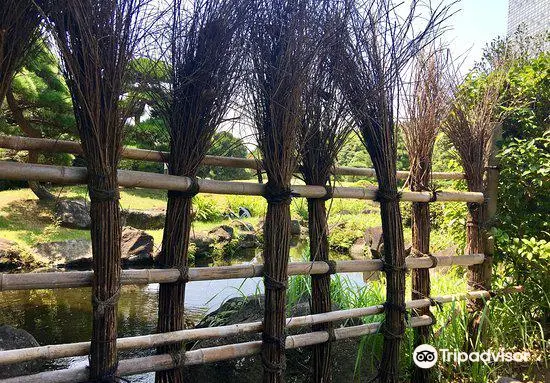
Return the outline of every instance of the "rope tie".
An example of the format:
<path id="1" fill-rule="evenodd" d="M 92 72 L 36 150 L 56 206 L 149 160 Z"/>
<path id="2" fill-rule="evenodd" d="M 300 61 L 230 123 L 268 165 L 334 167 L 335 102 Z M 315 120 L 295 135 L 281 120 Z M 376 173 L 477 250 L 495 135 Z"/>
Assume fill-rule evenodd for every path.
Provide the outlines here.
<path id="1" fill-rule="evenodd" d="M 438 194 L 438 190 L 434 190 L 432 191 L 431 192 L 431 196 L 429 200 L 429 202 L 436 202 L 437 200 Z"/>
<path id="2" fill-rule="evenodd" d="M 262 334 L 262 342 L 269 344 L 273 344 L 277 346 L 278 350 L 283 351 L 285 350 L 286 342 L 286 336 L 284 335 L 280 337 L 275 337 L 264 332 Z"/>
<path id="3" fill-rule="evenodd" d="M 280 281 L 275 279 L 268 275 L 268 274 L 264 273 L 264 284 L 266 289 L 277 291 L 282 291 L 286 289 L 287 287 L 287 281 Z"/>
<path id="4" fill-rule="evenodd" d="M 182 283 L 186 283 L 189 281 L 189 277 L 188 272 L 189 272 L 189 268 L 187 265 L 183 265 L 177 268 L 180 274 L 178 281 L 178 282 Z"/>
<path id="5" fill-rule="evenodd" d="M 264 370 L 271 373 L 275 373 L 279 375 L 281 375 L 286 368 L 286 359 L 284 355 L 282 356 L 282 360 L 278 363 L 268 360 L 263 351 L 261 354 L 261 359 Z"/>
<path id="6" fill-rule="evenodd" d="M 279 205 L 280 204 L 290 204 L 293 197 L 299 196 L 299 194 L 292 191 L 289 187 L 274 185 L 268 181 L 265 185 L 263 196 L 269 204 Z"/>
<path id="7" fill-rule="evenodd" d="M 129 379 L 116 375 L 118 368 L 118 357 L 113 365 L 110 370 L 106 371 L 104 375 L 94 380 L 88 380 L 83 383 L 95 383 L 99 382 L 104 383 L 130 383 Z M 88 355 L 88 366 L 85 367 L 90 370 L 91 359 L 91 355 Z M 116 341 L 116 338 L 111 340 L 105 341 L 94 341 L 100 343 L 105 343 L 112 342 Z"/>
<path id="8" fill-rule="evenodd" d="M 329 269 L 328 270 L 326 274 L 330 275 L 338 273 L 337 272 L 337 265 L 336 261 L 332 260 L 328 260 L 324 262 L 327 263 Z"/>
<path id="9" fill-rule="evenodd" d="M 92 296 L 92 303 L 94 308 L 95 308 L 94 312 L 94 316 L 97 318 L 103 316 L 105 313 L 105 309 L 111 307 L 115 307 L 118 302 L 120 294 L 120 285 L 116 292 L 110 297 L 104 300 L 101 300 L 95 295 Z"/>
<path id="10" fill-rule="evenodd" d="M 413 247 L 411 247 L 411 253 L 410 251 L 411 256 L 418 257 L 427 257 L 431 259 L 432 261 L 432 265 L 428 268 L 433 268 L 437 267 L 438 263 L 438 258 L 432 254 L 430 253 L 424 253 L 417 249 Z"/>
<path id="11" fill-rule="evenodd" d="M 325 185 L 324 187 L 326 192 L 324 196 L 319 198 L 322 201 L 327 201 L 333 198 L 334 193 L 334 189 L 333 187 L 329 185 Z"/>
<path id="12" fill-rule="evenodd" d="M 402 333 L 396 334 L 388 330 L 386 323 L 384 323 L 381 328 L 381 331 L 385 339 L 395 339 L 400 340 L 404 338 L 405 333 L 404 331 L 400 332 Z"/>
<path id="13" fill-rule="evenodd" d="M 378 189 L 376 193 L 375 201 L 378 202 L 395 202 L 400 200 L 401 198 L 401 192 L 395 191 L 397 190 L 392 190 Z"/>
<path id="14" fill-rule="evenodd" d="M 179 349 L 170 353 L 170 354 L 174 367 L 180 367 L 184 365 L 186 357 L 185 352 L 183 349 Z"/>
<path id="15" fill-rule="evenodd" d="M 189 177 L 188 177 L 191 181 L 190 187 L 188 189 L 181 191 L 183 190 L 169 190 L 168 193 L 168 197 L 171 198 L 191 198 L 198 194 L 200 189 L 197 177 L 193 176 Z"/>
<path id="16" fill-rule="evenodd" d="M 405 264 L 401 266 L 396 266 L 390 263 L 388 263 L 384 261 L 382 261 L 382 268 L 381 270 L 387 274 L 387 273 L 396 272 L 405 272 L 407 271 L 407 267 L 406 264 Z"/>
<path id="17" fill-rule="evenodd" d="M 90 198 L 91 202 L 98 203 L 115 201 L 120 199 L 118 188 L 116 187 L 112 189 L 104 189 L 93 186 L 94 183 L 104 184 L 109 177 L 109 174 L 97 173 L 90 172 L 87 178 L 88 187 L 88 191 Z"/>
<path id="18" fill-rule="evenodd" d="M 391 302 L 385 301 L 387 302 L 384 302 L 382 306 L 383 306 L 385 311 L 389 308 L 389 309 L 393 309 L 403 314 L 404 314 L 406 322 L 409 318 L 409 314 L 405 305 L 396 304 Z"/>

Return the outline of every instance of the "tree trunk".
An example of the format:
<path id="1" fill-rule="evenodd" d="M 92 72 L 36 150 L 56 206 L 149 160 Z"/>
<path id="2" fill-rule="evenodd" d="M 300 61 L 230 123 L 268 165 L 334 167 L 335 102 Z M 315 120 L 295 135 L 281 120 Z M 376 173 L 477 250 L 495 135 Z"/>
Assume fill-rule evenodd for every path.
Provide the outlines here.
<path id="1" fill-rule="evenodd" d="M 121 223 L 118 196 L 118 183 L 116 169 L 106 175 L 97 175 L 92 169 L 88 168 L 88 185 L 90 196 L 91 234 L 94 276 L 92 286 L 93 319 L 92 326 L 92 336 L 90 352 L 90 379 L 94 381 L 109 382 L 114 382 L 117 365 L 117 351 L 116 347 L 117 331 L 117 305 L 121 284 L 120 278 L 121 274 Z"/>
<path id="2" fill-rule="evenodd" d="M 16 100 L 11 87 L 9 87 L 5 97 L 13 117 L 15 121 L 23 132 L 25 134 L 29 137 L 36 138 L 42 138 L 41 132 L 37 129 L 33 128 L 29 122 L 24 116 Z M 29 181 L 28 183 L 30 188 L 40 200 L 54 200 L 57 198 L 38 182 L 34 181 Z M 38 163 L 38 152 L 29 151 L 28 156 L 28 163 Z"/>
<path id="3" fill-rule="evenodd" d="M 380 382 L 397 383 L 399 379 L 399 365 L 400 349 L 405 330 L 404 316 L 405 310 L 405 258 L 402 222 L 400 208 L 398 199 L 393 197 L 388 199 L 381 199 L 380 204 L 384 245 L 385 270 L 387 281 L 387 295 L 385 307 L 385 317 L 382 331 L 384 335 L 384 340 L 378 378 Z M 395 183 L 387 189 L 397 196 L 397 187 Z M 385 184 L 379 181 L 379 185 Z"/>
<path id="4" fill-rule="evenodd" d="M 188 261 L 188 250 L 192 218 L 191 212 L 192 206 L 192 198 L 187 196 L 173 196 L 169 194 L 161 253 L 159 255 L 158 260 L 162 267 L 171 268 L 179 268 L 185 274 Z M 157 331 L 160 333 L 181 330 L 185 328 L 185 309 L 184 304 L 186 283 L 184 274 L 184 279 L 174 283 L 160 284 L 159 295 L 158 324 Z M 184 379 L 183 367 L 165 371 L 158 371 L 154 380 L 158 383 L 182 383 Z M 156 350 L 160 354 L 170 353 L 181 363 L 185 350 L 185 343 L 180 343 L 160 347 Z"/>
<path id="5" fill-rule="evenodd" d="M 329 261 L 329 253 L 328 232 L 327 217 L 325 203 L 324 199 L 308 199 L 308 216 L 310 247 L 310 261 Z M 311 276 L 312 285 L 311 302 L 311 313 L 314 314 L 322 313 L 331 311 L 331 305 L 330 286 L 331 278 L 330 273 L 328 274 Z M 327 383 L 332 381 L 331 356 L 331 342 L 325 343 L 313 346 L 312 354 L 313 382 L 320 383 Z M 332 331 L 332 323 L 328 322 L 312 326 L 312 331 Z"/>
<path id="6" fill-rule="evenodd" d="M 287 273 L 290 247 L 290 205 L 285 202 L 281 203 L 268 203 L 264 227 L 264 266 L 265 306 L 264 323 L 262 337 L 262 360 L 264 368 L 263 383 L 284 383 L 285 358 L 286 296 Z"/>

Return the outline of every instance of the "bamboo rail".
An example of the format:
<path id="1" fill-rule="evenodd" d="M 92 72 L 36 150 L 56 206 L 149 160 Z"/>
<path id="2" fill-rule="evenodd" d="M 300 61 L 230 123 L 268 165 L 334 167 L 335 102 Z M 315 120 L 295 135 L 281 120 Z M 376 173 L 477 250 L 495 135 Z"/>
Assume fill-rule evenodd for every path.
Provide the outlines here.
<path id="1" fill-rule="evenodd" d="M 82 149 L 79 143 L 73 141 L 13 136 L 0 135 L 0 147 L 20 151 L 25 150 L 45 152 L 67 153 L 74 154 L 82 154 Z M 259 170 L 262 169 L 261 161 L 255 159 L 215 156 L 207 155 L 201 165 L 240 168 Z M 123 148 L 122 157 L 127 159 L 148 161 L 155 162 L 166 162 L 170 153 L 166 152 L 132 148 Z M 369 177 L 376 177 L 375 169 L 370 168 L 336 167 L 332 173 L 336 175 L 347 175 Z M 431 177 L 435 179 L 442 179 L 453 180 L 464 179 L 464 174 L 456 172 L 432 172 Z M 397 179 L 407 179 L 409 175 L 409 171 L 397 171 Z"/>
<path id="2" fill-rule="evenodd" d="M 49 182 L 61 184 L 85 184 L 87 179 L 87 172 L 86 168 L 31 164 L 4 161 L 0 161 L 0 178 L 4 179 Z M 192 181 L 187 177 L 135 171 L 119 170 L 118 176 L 119 185 L 126 187 L 138 187 L 156 189 L 186 191 L 191 187 Z M 198 181 L 200 193 L 263 196 L 265 185 L 257 183 L 220 181 L 199 179 Z M 348 198 L 370 200 L 375 200 L 377 196 L 377 188 L 341 187 L 335 187 L 333 191 L 333 198 Z M 448 202 L 452 201 L 461 202 L 480 203 L 484 202 L 483 193 L 450 191 L 439 191 L 437 195 L 437 202 Z M 292 189 L 299 197 L 314 198 L 320 198 L 326 195 L 327 190 L 323 186 L 293 185 Z M 402 191 L 401 196 L 401 201 L 422 202 L 432 202 L 433 192 L 420 192 Z"/>
<path id="3" fill-rule="evenodd" d="M 202 364 L 254 355 L 260 352 L 262 342 L 258 341 L 248 342 L 187 351 L 182 359 L 183 365 L 193 365 Z M 175 368 L 179 366 L 174 356 L 167 354 L 120 360 L 116 376 L 128 376 L 147 372 L 158 371 Z M 48 383 L 52 382 L 61 383 L 83 382 L 88 381 L 88 370 L 85 366 L 67 369 L 44 372 L 32 375 L 22 376 L 1 380 L 0 383 Z M 286 337 L 286 348 L 290 349 L 309 346 L 329 341 L 329 333 L 324 331 L 313 332 Z M 372 323 L 361 325 L 334 329 L 335 341 L 348 338 L 377 333 L 381 323 Z M 410 327 L 424 326 L 432 324 L 432 319 L 428 316 L 421 316 L 410 319 Z"/>
<path id="4" fill-rule="evenodd" d="M 18 274 L 0 273 L 0 291 L 42 289 L 50 289 L 84 287 L 91 286 L 93 271 L 75 271 L 68 272 L 24 273 Z M 189 281 L 215 280 L 259 277 L 263 276 L 263 264 L 249 264 L 247 265 L 223 266 L 204 268 L 190 268 L 188 272 Z M 174 283 L 180 278 L 180 272 L 176 269 L 138 269 L 134 270 L 123 270 L 121 280 L 123 285 L 136 285 L 156 283 Z M 374 271 L 383 270 L 383 261 L 376 259 L 337 261 L 335 271 L 339 273 Z M 324 274 L 329 272 L 329 265 L 321 260 L 314 262 L 297 262 L 289 263 L 288 271 L 289 275 L 307 275 Z M 450 266 L 469 266 L 483 263 L 484 259 L 483 253 L 459 256 L 437 256 L 437 267 Z M 407 258 L 406 265 L 408 269 L 430 268 L 434 261 L 428 257 L 419 257 L 417 258 Z"/>
<path id="5" fill-rule="evenodd" d="M 216 327 L 190 329 L 171 332 L 122 338 L 117 339 L 117 350 L 123 350 L 153 348 L 174 343 L 194 341 L 215 338 L 225 337 L 249 333 L 257 333 L 262 331 L 262 322 L 243 323 Z M 87 355 L 89 351 L 90 342 L 80 342 L 76 343 L 51 345 L 19 349 L 0 351 L 0 366 L 9 364 L 25 362 L 33 360 L 44 360 Z M 367 307 L 334 311 L 318 314 L 287 318 L 287 328 L 294 328 L 323 323 L 374 315 L 383 313 L 384 305 L 376 305 Z M 491 299 L 491 292 L 482 290 L 459 294 L 447 295 L 423 299 L 413 300 L 406 302 L 407 309 L 417 309 L 430 306 L 434 302 L 441 304 L 472 299 Z M 506 291 L 507 293 L 523 291 L 521 287 L 515 287 Z"/>

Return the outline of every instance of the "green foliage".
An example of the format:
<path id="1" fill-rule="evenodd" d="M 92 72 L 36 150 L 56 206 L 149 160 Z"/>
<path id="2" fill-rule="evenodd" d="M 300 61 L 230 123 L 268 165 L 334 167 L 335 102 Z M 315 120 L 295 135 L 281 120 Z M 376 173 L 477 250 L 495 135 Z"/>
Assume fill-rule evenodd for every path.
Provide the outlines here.
<path id="1" fill-rule="evenodd" d="M 59 68 L 58 61 L 44 42 L 38 42 L 31 54 L 27 57 L 23 67 L 14 78 L 11 86 L 19 108 L 22 108 L 24 117 L 29 123 L 31 128 L 38 131 L 42 137 L 51 138 L 73 138 L 76 134 L 76 125 L 69 92 Z M 0 125 L 0 132 L 7 134 L 21 134 L 15 121 L 8 115 Z M 5 102 L 4 108 L 8 107 Z"/>
<path id="2" fill-rule="evenodd" d="M 231 133 L 227 131 L 223 131 L 215 134 L 213 139 L 213 143 L 207 154 L 211 155 L 243 158 L 247 157 L 248 151 L 241 139 L 237 138 Z M 232 168 L 216 166 L 204 166 L 199 169 L 198 176 L 204 178 L 209 178 L 219 180 L 240 180 L 249 179 L 251 174 L 247 170 L 240 168 Z"/>
<path id="3" fill-rule="evenodd" d="M 215 200 L 212 199 L 207 196 L 198 195 L 193 198 L 193 210 L 195 213 L 195 220 L 204 222 L 215 221 L 220 221 L 223 217 L 223 210 L 217 205 Z"/>
<path id="4" fill-rule="evenodd" d="M 549 301 L 541 302 L 541 294 L 550 290 L 547 274 L 549 266 L 550 243 L 550 223 L 548 219 L 550 212 L 550 119 L 550 54 L 544 53 L 533 59 L 519 61 L 508 72 L 508 86 L 505 92 L 507 117 L 502 126 L 502 137 L 501 148 L 497 155 L 500 167 L 498 205 L 495 235 L 497 247 L 497 266 L 508 278 L 507 283 L 521 284 L 526 286 L 525 302 L 529 306 L 525 309 L 536 314 L 533 319 L 541 320 L 550 313 Z"/>

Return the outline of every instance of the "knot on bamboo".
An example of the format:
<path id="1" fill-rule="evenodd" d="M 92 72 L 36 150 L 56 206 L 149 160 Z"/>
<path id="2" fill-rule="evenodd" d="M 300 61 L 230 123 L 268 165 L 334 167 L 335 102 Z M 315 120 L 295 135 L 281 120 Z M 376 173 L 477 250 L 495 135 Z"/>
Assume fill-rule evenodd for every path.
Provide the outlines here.
<path id="1" fill-rule="evenodd" d="M 184 349 L 179 349 L 170 353 L 173 365 L 175 368 L 183 366 L 185 364 L 186 354 Z"/>
<path id="2" fill-rule="evenodd" d="M 438 261 L 437 257 L 430 253 L 424 253 L 417 249 L 413 247 L 411 247 L 410 254 L 414 257 L 427 257 L 431 259 L 432 261 L 432 265 L 428 268 L 433 268 L 437 267 L 438 263 Z"/>
<path id="3" fill-rule="evenodd" d="M 286 281 L 280 281 L 272 277 L 265 273 L 264 274 L 264 282 L 265 288 L 270 290 L 281 291 L 286 289 L 288 284 L 289 283 L 285 280 Z"/>
<path id="4" fill-rule="evenodd" d="M 290 187 L 277 185 L 273 184 L 268 181 L 265 185 L 263 196 L 269 204 L 276 204 L 274 205 L 283 204 L 290 204 L 292 198 L 300 195 L 292 191 Z"/>
<path id="5" fill-rule="evenodd" d="M 376 194 L 375 201 L 380 203 L 385 202 L 398 202 L 401 198 L 402 193 L 397 191 L 398 190 L 392 190 L 380 188 L 376 191 Z"/>
<path id="6" fill-rule="evenodd" d="M 95 173 L 90 172 L 88 176 L 88 189 L 90 201 L 96 203 L 116 201 L 120 199 L 119 191 L 117 187 L 110 189 L 105 189 L 95 186 L 98 185 L 104 185 L 111 176 L 107 174 Z"/>
<path id="7" fill-rule="evenodd" d="M 329 275 L 336 274 L 337 272 L 337 265 L 336 261 L 332 260 L 327 260 L 324 262 L 326 262 L 328 266 L 328 270 L 326 274 Z"/>
<path id="8" fill-rule="evenodd" d="M 393 272 L 407 272 L 407 267 L 405 263 L 401 266 L 397 266 L 391 263 L 386 262 L 382 260 L 382 266 L 381 270 L 387 274 L 389 274 Z"/>
<path id="9" fill-rule="evenodd" d="M 100 300 L 96 295 L 92 295 L 92 303 L 94 310 L 94 315 L 96 318 L 101 317 L 105 315 L 105 309 L 116 306 L 118 302 L 120 295 L 120 286 L 115 293 L 110 297 L 104 300 Z"/>
<path id="10" fill-rule="evenodd" d="M 190 179 L 191 183 L 188 189 L 186 190 L 169 190 L 168 193 L 168 198 L 191 198 L 195 196 L 199 193 L 200 189 L 197 177 L 192 176 L 194 177 L 187 177 Z"/>

